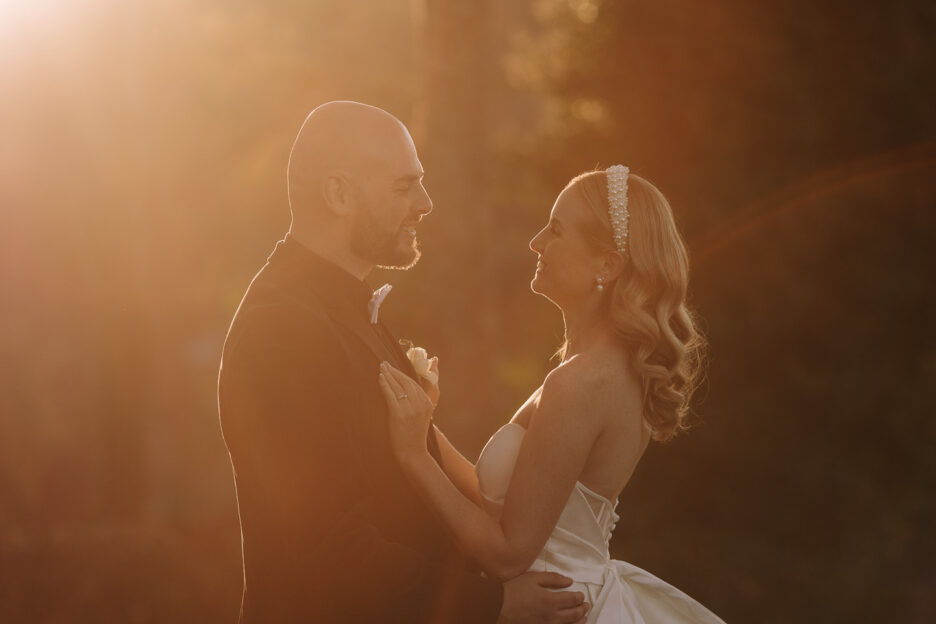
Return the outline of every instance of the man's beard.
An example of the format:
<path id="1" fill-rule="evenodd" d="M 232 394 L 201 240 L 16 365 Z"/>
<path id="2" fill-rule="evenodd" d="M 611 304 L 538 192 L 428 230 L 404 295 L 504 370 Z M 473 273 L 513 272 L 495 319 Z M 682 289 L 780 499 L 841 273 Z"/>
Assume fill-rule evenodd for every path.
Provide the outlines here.
<path id="1" fill-rule="evenodd" d="M 415 265 L 421 255 L 414 242 L 411 246 L 400 244 L 400 238 L 405 234 L 399 229 L 389 233 L 380 227 L 379 223 L 368 213 L 359 213 L 353 223 L 351 235 L 351 247 L 353 252 L 361 258 L 367 260 L 377 266 L 390 269 L 408 269 Z"/>

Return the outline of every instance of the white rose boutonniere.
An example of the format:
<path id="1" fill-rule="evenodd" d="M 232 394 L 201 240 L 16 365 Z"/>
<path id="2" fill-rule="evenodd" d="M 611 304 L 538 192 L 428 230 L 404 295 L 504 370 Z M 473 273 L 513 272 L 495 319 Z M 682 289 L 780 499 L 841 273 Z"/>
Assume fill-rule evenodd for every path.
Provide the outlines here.
<path id="1" fill-rule="evenodd" d="M 412 346 L 405 352 L 417 374 L 428 381 L 433 385 L 438 385 L 439 378 L 438 371 L 431 368 L 432 363 L 425 349 L 421 347 Z"/>

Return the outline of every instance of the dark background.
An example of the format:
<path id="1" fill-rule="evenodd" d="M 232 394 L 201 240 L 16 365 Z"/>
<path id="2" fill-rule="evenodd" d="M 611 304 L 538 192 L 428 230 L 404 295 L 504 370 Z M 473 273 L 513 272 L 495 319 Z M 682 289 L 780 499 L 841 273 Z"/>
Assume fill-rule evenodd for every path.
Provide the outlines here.
<path id="1" fill-rule="evenodd" d="M 384 309 L 396 332 L 440 355 L 444 375 L 440 425 L 471 458 L 541 380 L 561 339 L 561 316 L 548 302 L 528 292 L 536 258 L 526 247 L 569 177 L 620 162 L 656 183 L 670 199 L 691 248 L 692 296 L 712 348 L 690 435 L 651 448 L 622 497 L 613 553 L 675 584 L 731 622 L 936 622 L 936 346 L 933 244 L 936 231 L 936 4 L 922 0 L 865 3 L 822 1 L 423 0 L 328 2 L 7 0 L 0 3 L 0 622 L 234 622 L 240 594 L 239 540 L 231 472 L 217 422 L 215 384 L 221 343 L 240 296 L 288 225 L 284 170 L 291 142 L 308 110 L 329 99 L 356 99 L 386 108 L 410 125 L 436 206 L 420 231 L 424 258 L 410 273 L 377 273 L 370 281 L 396 285 Z"/>

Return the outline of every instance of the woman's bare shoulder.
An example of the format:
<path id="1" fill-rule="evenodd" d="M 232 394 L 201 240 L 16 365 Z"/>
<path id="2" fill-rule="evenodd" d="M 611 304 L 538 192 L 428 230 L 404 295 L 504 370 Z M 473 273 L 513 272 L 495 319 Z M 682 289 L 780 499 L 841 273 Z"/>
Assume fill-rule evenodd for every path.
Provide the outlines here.
<path id="1" fill-rule="evenodd" d="M 555 368 L 547 376 L 543 386 L 543 397 L 548 399 L 577 404 L 580 408 L 579 417 L 590 415 L 599 419 L 608 414 L 620 415 L 623 411 L 640 413 L 641 393 L 639 381 L 623 355 L 605 351 L 594 351 L 574 356 Z"/>
<path id="2" fill-rule="evenodd" d="M 511 419 L 510 423 L 518 424 L 526 428 L 529 426 L 530 419 L 538 406 L 543 387 L 539 386 L 516 412 Z"/>

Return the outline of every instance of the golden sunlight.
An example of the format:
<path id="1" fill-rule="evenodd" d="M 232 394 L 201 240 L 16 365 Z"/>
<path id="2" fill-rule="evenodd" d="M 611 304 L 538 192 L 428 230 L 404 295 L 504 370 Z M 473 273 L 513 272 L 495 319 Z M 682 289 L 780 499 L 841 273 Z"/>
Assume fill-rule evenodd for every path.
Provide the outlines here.
<path id="1" fill-rule="evenodd" d="M 13 62 L 25 48 L 44 37 L 40 31 L 49 25 L 62 22 L 67 10 L 73 10 L 79 8 L 73 0 L 0 0 L 0 50 L 5 50 L 0 56 L 0 62 Z M 82 12 L 86 12 L 88 4 L 97 4 L 92 1 L 83 5 Z"/>
<path id="2" fill-rule="evenodd" d="M 11 18 L 14 18 L 33 15 L 50 12 L 69 0 L 0 0 L 0 23 L 7 27 L 16 25 L 7 21 Z"/>

